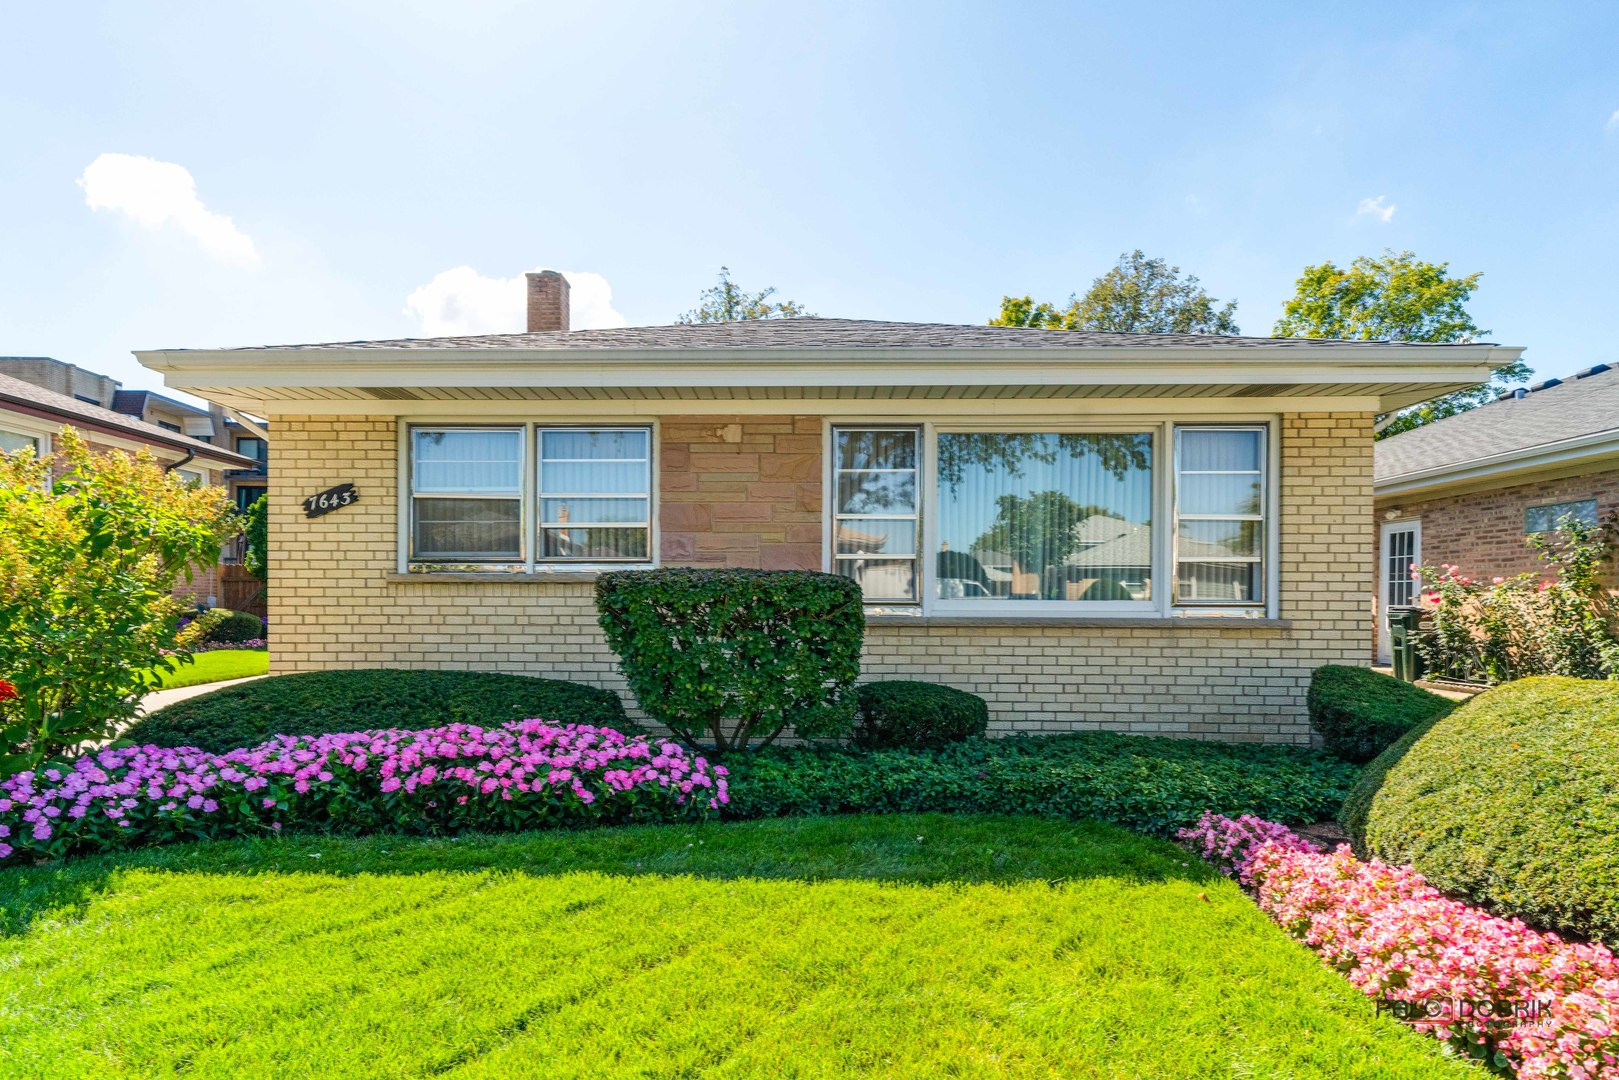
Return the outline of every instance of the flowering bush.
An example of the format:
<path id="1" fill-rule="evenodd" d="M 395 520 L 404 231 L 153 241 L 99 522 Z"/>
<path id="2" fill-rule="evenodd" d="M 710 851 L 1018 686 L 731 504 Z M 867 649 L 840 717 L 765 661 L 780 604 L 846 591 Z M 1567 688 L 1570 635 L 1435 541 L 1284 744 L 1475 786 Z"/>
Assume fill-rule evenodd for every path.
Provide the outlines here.
<path id="1" fill-rule="evenodd" d="M 1357 860 L 1346 846 L 1328 855 L 1271 823 L 1207 815 L 1179 836 L 1196 850 L 1213 852 L 1219 867 L 1253 887 L 1259 906 L 1358 987 L 1461 1051 L 1529 1079 L 1619 1077 L 1619 960 L 1604 946 L 1571 942 L 1442 896 L 1415 869 Z"/>
<path id="2" fill-rule="evenodd" d="M 246 650 L 265 650 L 269 647 L 267 640 L 260 638 L 233 642 L 221 642 L 207 641 L 199 644 L 188 651 L 193 654 L 200 654 L 215 651 Z M 165 650 L 163 655 L 175 655 L 173 651 Z"/>
<path id="3" fill-rule="evenodd" d="M 1531 535 L 1526 541 L 1555 574 L 1547 581 L 1532 572 L 1484 583 L 1464 575 L 1456 565 L 1413 568 L 1430 626 L 1416 643 L 1433 671 L 1454 677 L 1497 683 L 1534 675 L 1564 675 L 1581 678 L 1619 678 L 1619 641 L 1612 602 L 1601 580 L 1601 570 L 1612 549 L 1613 522 L 1596 529 L 1574 519 L 1564 519 L 1554 532 Z"/>
<path id="4" fill-rule="evenodd" d="M 460 724 L 420 731 L 378 730 L 305 737 L 280 736 L 262 744 L 218 755 L 192 748 L 138 747 L 100 750 L 65 766 L 25 772 L 0 782 L 0 860 L 94 852 L 132 844 L 249 835 L 295 826 L 351 833 L 384 829 L 421 833 L 520 829 L 564 825 L 702 820 L 728 802 L 726 771 L 670 742 L 654 743 L 609 729 L 523 720 L 488 729 Z"/>

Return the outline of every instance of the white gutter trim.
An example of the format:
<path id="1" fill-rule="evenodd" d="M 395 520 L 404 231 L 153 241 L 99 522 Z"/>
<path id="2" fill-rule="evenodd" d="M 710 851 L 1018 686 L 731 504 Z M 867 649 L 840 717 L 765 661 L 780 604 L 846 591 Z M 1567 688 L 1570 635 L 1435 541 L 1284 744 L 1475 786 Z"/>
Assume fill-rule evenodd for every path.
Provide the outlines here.
<path id="1" fill-rule="evenodd" d="M 1611 454 L 1619 457 L 1619 428 L 1418 471 L 1409 472 L 1374 481 L 1374 498 L 1421 492 L 1494 477 L 1503 477 L 1547 468 L 1579 464 Z"/>

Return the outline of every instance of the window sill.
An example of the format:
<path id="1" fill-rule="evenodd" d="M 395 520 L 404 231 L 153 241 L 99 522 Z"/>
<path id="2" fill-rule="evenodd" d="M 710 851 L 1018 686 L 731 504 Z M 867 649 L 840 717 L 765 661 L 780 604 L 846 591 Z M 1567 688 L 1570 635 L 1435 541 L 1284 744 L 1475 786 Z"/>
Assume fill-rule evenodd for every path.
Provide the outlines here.
<path id="1" fill-rule="evenodd" d="M 883 614 L 866 616 L 866 625 L 940 627 L 1056 627 L 1121 629 L 1136 628 L 1178 631 L 1212 630 L 1221 631 L 1244 630 L 1284 630 L 1293 628 L 1293 620 L 1238 616 L 1152 617 L 1126 616 L 1029 616 L 989 615 L 985 616 L 933 615 L 924 616 Z"/>
<path id="2" fill-rule="evenodd" d="M 385 575 L 384 581 L 389 584 L 528 584 L 551 583 L 593 583 L 602 571 L 592 569 L 566 572 L 522 572 L 500 571 L 478 572 L 443 572 L 391 573 Z"/>

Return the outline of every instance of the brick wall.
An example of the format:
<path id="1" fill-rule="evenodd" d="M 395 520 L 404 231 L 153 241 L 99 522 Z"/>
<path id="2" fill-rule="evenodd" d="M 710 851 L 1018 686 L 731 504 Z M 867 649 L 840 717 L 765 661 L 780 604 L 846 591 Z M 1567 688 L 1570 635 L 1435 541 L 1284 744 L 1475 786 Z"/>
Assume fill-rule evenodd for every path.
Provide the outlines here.
<path id="1" fill-rule="evenodd" d="M 1310 670 L 1322 663 L 1365 663 L 1369 644 L 1370 542 L 1364 524 L 1370 514 L 1371 415 L 1318 413 L 1286 416 L 1281 429 L 1281 615 L 1292 627 L 1266 628 L 1179 620 L 1161 627 L 873 625 L 867 630 L 867 675 L 942 680 L 982 694 L 991 702 L 993 731 L 1109 729 L 1223 739 L 1305 743 L 1310 738 L 1302 704 Z M 274 672 L 369 666 L 496 670 L 577 680 L 625 692 L 614 658 L 598 633 L 589 582 L 401 580 L 397 574 L 397 436 L 391 417 L 278 417 L 270 491 L 273 558 L 270 594 Z M 708 565 L 820 565 L 820 418 L 670 418 L 660 422 L 664 487 L 659 517 L 666 563 Z M 348 480 L 362 491 L 358 504 L 314 520 L 302 517 L 301 496 Z"/>
<path id="2" fill-rule="evenodd" d="M 1526 571 L 1540 573 L 1544 566 L 1525 542 L 1525 511 L 1530 507 L 1596 498 L 1600 521 L 1619 510 L 1619 469 L 1580 476 L 1533 482 L 1493 490 L 1420 501 L 1379 503 L 1376 522 L 1421 519 L 1421 560 L 1428 564 L 1449 563 L 1461 566 L 1467 575 L 1477 578 L 1515 575 Z M 1394 517 L 1387 516 L 1389 510 L 1398 511 Z"/>

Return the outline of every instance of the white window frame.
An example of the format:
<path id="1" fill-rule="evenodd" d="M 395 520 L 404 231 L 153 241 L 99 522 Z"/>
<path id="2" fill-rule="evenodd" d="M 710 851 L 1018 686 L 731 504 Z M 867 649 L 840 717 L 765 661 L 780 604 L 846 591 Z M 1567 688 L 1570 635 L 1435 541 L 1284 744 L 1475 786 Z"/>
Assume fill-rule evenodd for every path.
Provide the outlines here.
<path id="1" fill-rule="evenodd" d="M 1270 451 L 1271 434 L 1269 424 L 1235 423 L 1176 423 L 1170 426 L 1173 450 L 1171 483 L 1177 486 L 1171 518 L 1172 548 L 1168 579 L 1173 605 L 1176 609 L 1233 608 L 1265 608 L 1270 601 L 1271 589 L 1269 569 L 1272 564 L 1269 537 L 1271 532 L 1273 467 Z M 1259 476 L 1261 489 L 1260 514 L 1182 515 L 1179 506 L 1179 484 L 1183 471 L 1181 467 L 1181 433 L 1200 431 L 1246 431 L 1258 433 L 1261 439 Z M 1253 522 L 1261 523 L 1261 552 L 1257 559 L 1242 557 L 1188 559 L 1187 561 L 1249 565 L 1258 561 L 1261 596 L 1256 600 L 1174 599 L 1179 590 L 1180 551 L 1180 524 L 1183 520 Z M 1248 475 L 1249 470 L 1194 470 L 1196 475 Z"/>
<path id="2" fill-rule="evenodd" d="M 7 434 L 33 440 L 36 457 L 44 457 L 51 453 L 51 435 L 49 431 L 32 430 L 32 425 L 23 426 L 15 425 L 11 422 L 14 418 L 7 413 L 5 423 L 0 425 Z"/>
<path id="3" fill-rule="evenodd" d="M 509 567 L 529 563 L 532 551 L 529 535 L 531 492 L 524 463 L 529 460 L 531 437 L 527 424 L 495 423 L 413 423 L 405 426 L 404 453 L 404 490 L 406 503 L 405 554 L 411 564 L 425 566 L 466 565 Z M 469 492 L 435 492 L 419 494 L 414 490 L 414 433 L 437 431 L 476 432 L 516 432 L 519 437 L 518 457 L 519 549 L 516 556 L 418 556 L 415 550 L 416 503 L 421 499 L 481 499 L 504 502 L 512 501 L 511 493 Z"/>
<path id="4" fill-rule="evenodd" d="M 658 518 L 659 426 L 656 420 L 606 420 L 590 423 L 494 418 L 473 422 L 462 419 L 439 420 L 411 418 L 398 423 L 397 450 L 399 463 L 397 493 L 398 519 L 398 572 L 428 575 L 433 573 L 542 574 L 587 574 L 608 570 L 652 568 L 659 565 L 660 536 Z M 539 558 L 539 458 L 540 432 L 548 430 L 588 431 L 629 430 L 646 431 L 648 438 L 648 557 L 643 560 Z M 414 554 L 413 432 L 421 430 L 519 431 L 521 436 L 520 465 L 520 558 L 417 558 Z M 440 497 L 485 497 L 509 499 L 510 495 L 446 495 Z"/>
<path id="5" fill-rule="evenodd" d="M 920 603 L 924 592 L 925 541 L 922 529 L 924 492 L 928 458 L 927 437 L 923 425 L 914 423 L 856 424 L 837 423 L 827 427 L 827 460 L 824 544 L 826 570 L 838 574 L 838 563 L 870 559 L 893 558 L 888 556 L 839 555 L 836 549 L 839 522 L 846 519 L 908 520 L 914 522 L 914 584 L 917 594 L 915 598 L 869 598 L 867 605 L 896 605 L 909 607 Z M 838 482 L 840 474 L 846 471 L 914 471 L 916 479 L 913 512 L 909 514 L 846 514 L 839 511 Z M 903 432 L 915 436 L 915 470 L 842 470 L 838 458 L 837 435 L 842 432 Z"/>
<path id="6" fill-rule="evenodd" d="M 654 556 L 653 548 L 654 490 L 658 484 L 654 468 L 654 434 L 650 425 L 562 425 L 536 424 L 532 433 L 533 495 L 533 548 L 541 565 L 595 565 L 634 566 L 649 564 Z M 588 433 L 593 432 L 641 432 L 647 436 L 647 453 L 645 459 L 617 459 L 624 461 L 641 460 L 646 464 L 646 490 L 642 492 L 612 493 L 546 492 L 543 487 L 543 435 L 552 432 Z M 619 558 L 543 556 L 540 533 L 546 526 L 541 518 L 543 500 L 549 498 L 595 498 L 645 498 L 647 510 L 646 521 L 598 524 L 567 522 L 567 528 L 645 529 L 647 537 L 647 556 L 643 558 L 627 557 Z M 570 462 L 578 459 L 554 459 L 559 462 Z"/>
<path id="7" fill-rule="evenodd" d="M 882 430 L 921 429 L 917 510 L 921 520 L 921 543 L 918 555 L 918 601 L 872 599 L 866 603 L 867 614 L 1011 619 L 1074 618 L 1250 619 L 1279 617 L 1280 443 L 1276 416 L 1150 418 L 1122 417 L 1112 421 L 1055 421 L 1034 416 L 1013 420 L 911 421 L 870 415 L 854 417 L 827 417 L 823 424 L 823 570 L 835 573 L 836 491 L 836 432 L 842 430 Z M 956 433 L 1152 434 L 1153 596 L 1147 601 L 1053 601 L 940 599 L 937 595 L 938 508 L 939 504 L 938 435 Z M 1175 542 L 1179 529 L 1175 514 L 1176 428 L 1257 430 L 1262 432 L 1262 600 L 1174 602 Z"/>

